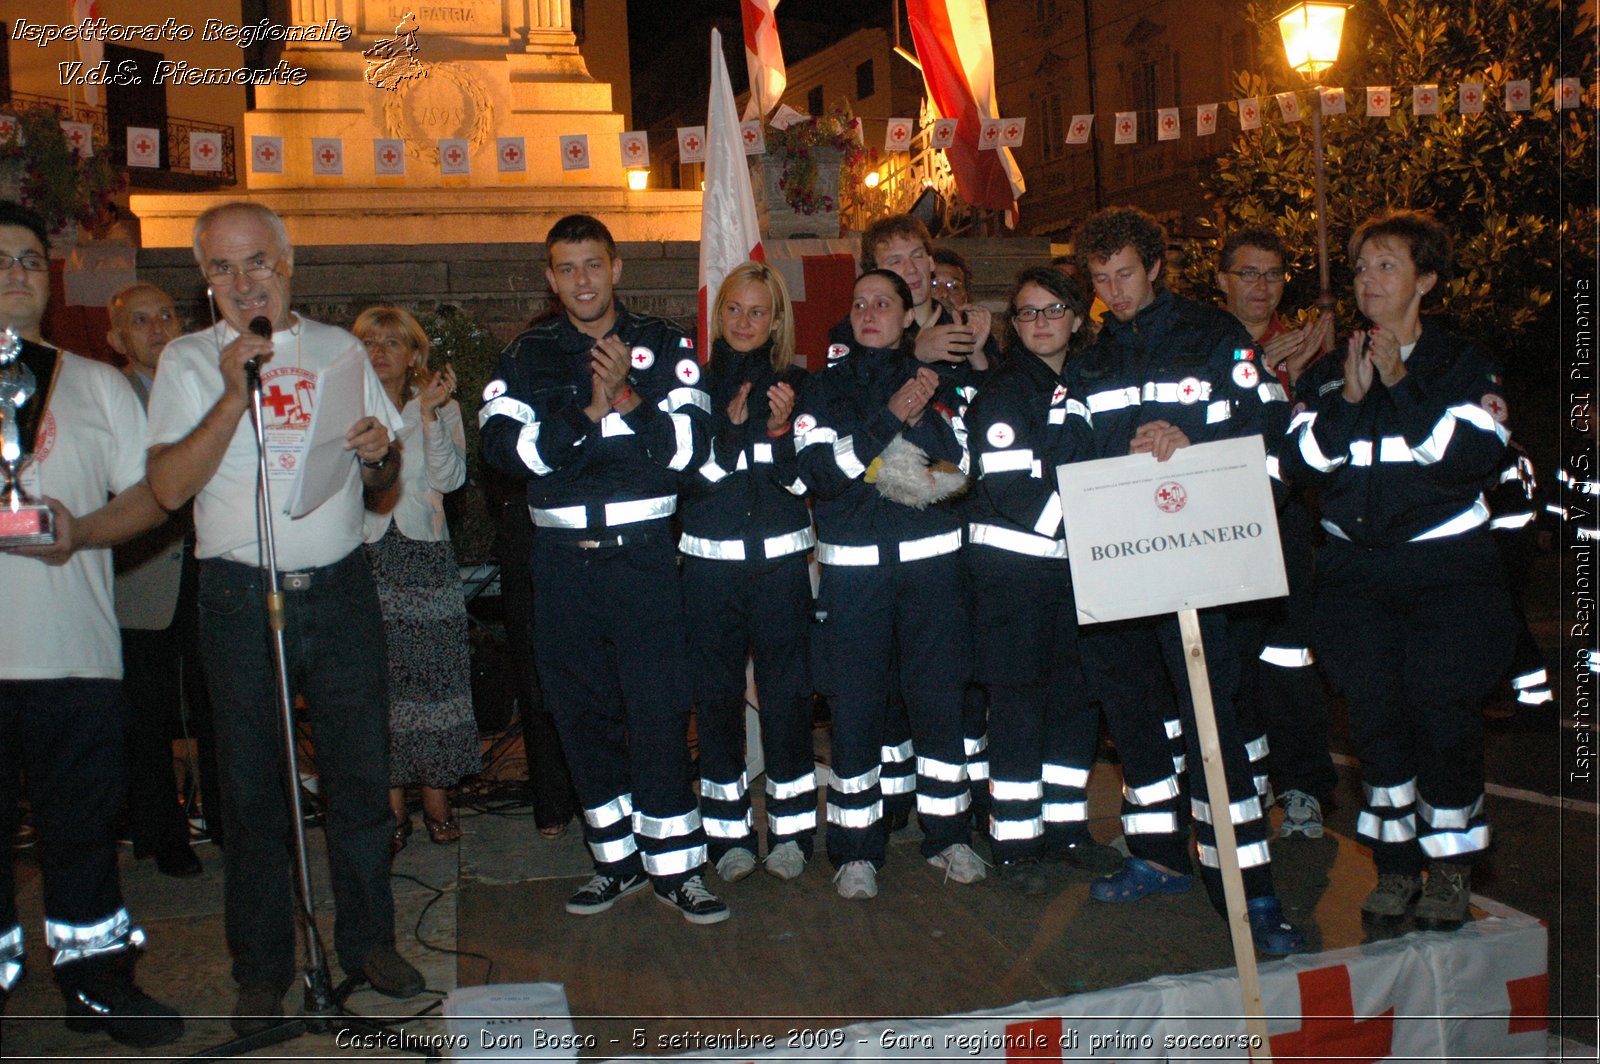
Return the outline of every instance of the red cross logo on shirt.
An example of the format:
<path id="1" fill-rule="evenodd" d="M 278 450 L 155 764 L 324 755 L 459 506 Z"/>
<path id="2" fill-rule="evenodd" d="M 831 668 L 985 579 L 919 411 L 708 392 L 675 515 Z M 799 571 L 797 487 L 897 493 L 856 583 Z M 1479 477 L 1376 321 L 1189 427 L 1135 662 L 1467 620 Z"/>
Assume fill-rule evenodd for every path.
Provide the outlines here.
<path id="1" fill-rule="evenodd" d="M 391 148 L 385 148 L 381 156 L 382 160 L 389 165 L 393 165 L 398 157 L 396 152 Z"/>
<path id="2" fill-rule="evenodd" d="M 509 162 L 515 162 L 520 157 L 520 153 L 515 145 L 507 145 L 501 155 Z"/>
<path id="3" fill-rule="evenodd" d="M 215 150 L 209 141 L 203 141 L 197 145 L 195 151 L 204 159 L 208 159 L 213 154 Z"/>
<path id="4" fill-rule="evenodd" d="M 697 151 L 701 144 L 696 136 L 690 136 L 685 141 L 685 147 L 691 152 Z"/>
<path id="5" fill-rule="evenodd" d="M 1180 389 L 1180 393 L 1183 398 L 1187 400 L 1192 400 L 1197 390 L 1194 384 L 1190 383 L 1184 383 Z"/>
<path id="6" fill-rule="evenodd" d="M 330 148 L 324 148 L 320 156 L 321 159 L 325 165 L 332 165 L 337 158 L 337 154 Z"/>
<path id="7" fill-rule="evenodd" d="M 626 146 L 626 150 L 629 155 L 636 157 L 641 154 L 642 148 L 638 140 L 629 140 Z"/>
<path id="8" fill-rule="evenodd" d="M 277 421 L 282 421 L 286 418 L 287 412 L 296 405 L 294 398 L 274 384 L 267 391 L 262 401 L 264 405 L 270 408 Z"/>
<path id="9" fill-rule="evenodd" d="M 634 349 L 631 355 L 631 363 L 635 366 L 641 368 L 646 368 L 653 361 L 652 354 L 649 350 L 642 347 L 639 347 Z"/>
<path id="10" fill-rule="evenodd" d="M 276 154 L 271 144 L 263 144 L 257 151 L 257 157 L 265 162 L 270 162 L 274 159 Z"/>
<path id="11" fill-rule="evenodd" d="M 1480 406 L 1493 417 L 1496 422 L 1504 424 L 1508 415 L 1507 405 L 1501 397 L 1493 393 L 1487 393 L 1480 399 Z"/>
<path id="12" fill-rule="evenodd" d="M 1431 92 L 1424 91 L 1419 97 L 1419 101 L 1424 105 L 1432 104 L 1433 100 L 1433 97 Z"/>
<path id="13" fill-rule="evenodd" d="M 148 139 L 141 137 L 135 144 L 136 151 L 142 154 L 147 153 L 153 148 Z"/>
<path id="14" fill-rule="evenodd" d="M 575 142 L 569 148 L 567 153 L 572 159 L 576 160 L 582 157 L 583 153 L 583 149 L 581 145 Z"/>

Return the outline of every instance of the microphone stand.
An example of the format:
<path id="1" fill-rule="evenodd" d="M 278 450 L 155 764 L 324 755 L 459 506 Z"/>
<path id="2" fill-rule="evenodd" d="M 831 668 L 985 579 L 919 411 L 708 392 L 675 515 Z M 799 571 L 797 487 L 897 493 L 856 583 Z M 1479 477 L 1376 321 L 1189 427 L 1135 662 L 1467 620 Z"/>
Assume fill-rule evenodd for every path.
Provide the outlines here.
<path id="1" fill-rule="evenodd" d="M 304 1013 L 202 1051 L 183 1059 L 198 1060 L 234 1057 L 294 1039 L 308 1032 L 325 1033 L 337 1023 L 352 1034 L 378 1036 L 382 1047 L 416 1053 L 433 1062 L 441 1059 L 437 1050 L 409 1044 L 380 1023 L 345 1012 L 331 989 L 331 978 L 317 925 L 301 796 L 293 708 L 289 686 L 286 638 L 286 601 L 279 585 L 259 364 L 251 358 L 245 366 L 251 401 L 251 417 L 258 450 L 258 503 L 262 516 L 267 619 L 271 637 L 277 701 L 284 750 L 298 889 L 305 931 Z"/>

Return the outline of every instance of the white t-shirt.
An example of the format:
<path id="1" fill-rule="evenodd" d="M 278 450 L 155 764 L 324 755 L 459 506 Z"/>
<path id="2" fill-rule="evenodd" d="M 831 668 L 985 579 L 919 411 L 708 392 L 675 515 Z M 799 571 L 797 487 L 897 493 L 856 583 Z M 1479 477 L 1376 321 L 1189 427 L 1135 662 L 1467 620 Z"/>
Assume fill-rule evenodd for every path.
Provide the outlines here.
<path id="1" fill-rule="evenodd" d="M 357 353 L 364 364 L 365 412 L 382 420 L 393 435 L 399 432 L 401 419 L 389 401 L 360 344 L 350 332 L 296 315 L 294 325 L 274 333 L 275 356 L 262 370 L 263 411 L 269 455 L 274 536 L 280 572 L 327 566 L 343 558 L 362 543 L 364 505 L 358 463 L 352 453 L 348 478 L 335 497 L 299 519 L 292 519 L 282 512 L 293 481 L 293 469 L 307 435 L 319 374 L 349 350 Z M 217 471 L 195 498 L 196 555 L 199 559 L 221 557 L 252 566 L 260 565 L 262 548 L 257 521 L 257 448 L 249 412 L 241 417 Z M 176 443 L 189 435 L 222 396 L 225 384 L 219 367 L 220 352 L 239 335 L 227 322 L 220 322 L 211 328 L 178 338 L 164 349 L 149 404 L 149 446 Z"/>
<path id="2" fill-rule="evenodd" d="M 426 426 L 422 421 L 419 401 L 414 397 L 400 413 L 404 424 L 397 437 L 401 446 L 402 463 L 399 478 L 399 499 L 391 511 L 384 513 L 369 511 L 365 514 L 365 541 L 373 544 L 383 537 L 392 521 L 407 538 L 424 542 L 450 539 L 444 511 L 443 495 L 460 487 L 466 479 L 465 440 L 460 406 L 450 399 L 436 410 L 436 420 Z"/>
<path id="3" fill-rule="evenodd" d="M 114 609 L 111 549 L 77 550 L 63 566 L 52 566 L 35 559 L 0 553 L 0 679 L 122 678 L 120 641 Z M 143 480 L 145 415 L 136 396 L 119 370 L 63 351 L 57 382 L 37 432 L 34 460 L 23 470 L 22 484 L 36 500 L 43 494 L 59 500 L 75 517 L 90 514 L 105 505 L 109 498 Z M 43 401 L 48 382 L 40 381 L 35 401 Z"/>

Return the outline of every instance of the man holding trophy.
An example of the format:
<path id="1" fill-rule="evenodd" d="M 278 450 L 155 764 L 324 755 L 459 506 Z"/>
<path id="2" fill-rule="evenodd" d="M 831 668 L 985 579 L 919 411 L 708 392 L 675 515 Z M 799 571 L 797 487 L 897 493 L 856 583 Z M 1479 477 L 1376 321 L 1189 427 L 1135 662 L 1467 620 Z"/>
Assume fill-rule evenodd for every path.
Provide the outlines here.
<path id="1" fill-rule="evenodd" d="M 72 1030 L 105 1032 L 122 1044 L 144 1047 L 171 1043 L 184 1031 L 176 1012 L 146 996 L 132 980 L 135 952 L 145 939 L 124 906 L 118 880 L 114 823 L 127 786 L 120 642 L 113 607 L 111 546 L 159 523 L 165 518 L 144 480 L 144 413 L 117 369 L 47 346 L 40 335 L 50 280 L 46 226 L 39 216 L 13 202 L 0 202 L 0 631 L 0 901 L 0 1009 L 23 973 L 23 938 L 14 898 L 12 847 L 17 827 L 20 773 L 27 774 L 45 896 L 44 938 L 64 1000 L 64 1019 Z"/>

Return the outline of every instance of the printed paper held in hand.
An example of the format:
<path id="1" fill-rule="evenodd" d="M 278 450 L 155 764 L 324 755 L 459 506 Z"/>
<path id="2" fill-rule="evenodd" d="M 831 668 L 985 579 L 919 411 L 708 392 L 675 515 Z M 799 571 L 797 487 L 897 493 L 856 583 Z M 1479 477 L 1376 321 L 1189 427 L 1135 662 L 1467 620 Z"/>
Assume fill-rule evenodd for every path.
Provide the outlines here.
<path id="1" fill-rule="evenodd" d="M 315 391 L 315 399 L 302 457 L 282 511 L 293 518 L 303 517 L 338 493 L 353 473 L 357 460 L 356 452 L 345 449 L 345 434 L 364 414 L 364 373 L 366 358 L 360 348 L 352 348 L 319 374 Z"/>

